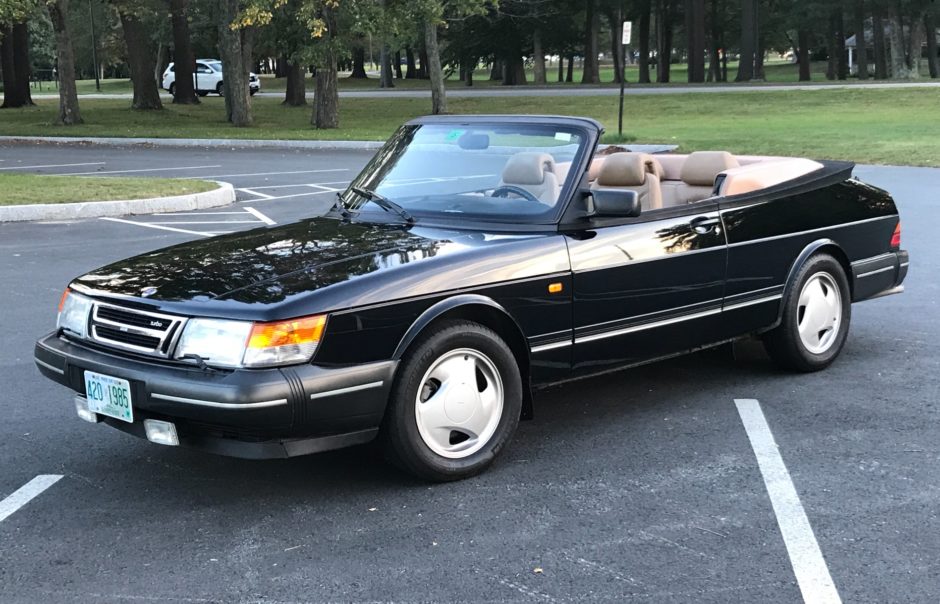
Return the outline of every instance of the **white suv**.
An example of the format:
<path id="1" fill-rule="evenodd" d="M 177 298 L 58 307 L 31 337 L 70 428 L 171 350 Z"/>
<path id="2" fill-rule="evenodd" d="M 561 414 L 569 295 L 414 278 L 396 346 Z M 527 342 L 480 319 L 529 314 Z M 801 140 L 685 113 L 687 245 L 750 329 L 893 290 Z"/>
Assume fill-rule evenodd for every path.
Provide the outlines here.
<path id="1" fill-rule="evenodd" d="M 211 92 L 220 96 L 224 95 L 222 61 L 211 59 L 197 60 L 194 72 L 194 85 L 199 96 L 205 96 Z M 175 80 L 174 63 L 171 62 L 163 74 L 162 87 L 175 97 Z M 250 72 L 249 81 L 249 91 L 252 96 L 260 90 L 261 84 L 256 74 Z"/>

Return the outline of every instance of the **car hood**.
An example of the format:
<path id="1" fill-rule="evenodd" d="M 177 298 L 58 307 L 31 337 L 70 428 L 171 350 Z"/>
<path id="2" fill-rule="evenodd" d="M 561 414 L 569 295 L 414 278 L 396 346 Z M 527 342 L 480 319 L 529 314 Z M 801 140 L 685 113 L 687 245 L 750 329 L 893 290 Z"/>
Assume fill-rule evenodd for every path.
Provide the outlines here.
<path id="1" fill-rule="evenodd" d="M 271 311 L 272 307 L 296 306 L 297 300 L 319 293 L 319 310 L 326 310 L 543 273 L 556 272 L 567 268 L 566 248 L 559 235 L 494 235 L 479 232 L 343 222 L 335 219 L 314 219 L 272 228 L 265 228 L 185 243 L 113 263 L 74 279 L 72 287 L 93 295 L 126 298 L 163 310 L 207 315 L 274 319 L 281 315 L 296 316 L 310 308 Z M 522 244 L 525 253 L 510 253 L 512 261 L 497 253 L 495 248 Z"/>

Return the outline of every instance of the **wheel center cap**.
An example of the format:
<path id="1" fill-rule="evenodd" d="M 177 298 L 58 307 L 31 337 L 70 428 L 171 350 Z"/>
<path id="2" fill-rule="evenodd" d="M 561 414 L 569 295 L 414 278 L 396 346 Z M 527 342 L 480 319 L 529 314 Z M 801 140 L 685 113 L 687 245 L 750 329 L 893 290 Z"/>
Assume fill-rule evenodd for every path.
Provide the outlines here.
<path id="1" fill-rule="evenodd" d="M 444 410 L 449 420 L 456 424 L 461 424 L 469 420 L 473 415 L 476 410 L 478 397 L 476 391 L 468 384 L 464 383 L 460 383 L 448 392 L 444 405 Z"/>

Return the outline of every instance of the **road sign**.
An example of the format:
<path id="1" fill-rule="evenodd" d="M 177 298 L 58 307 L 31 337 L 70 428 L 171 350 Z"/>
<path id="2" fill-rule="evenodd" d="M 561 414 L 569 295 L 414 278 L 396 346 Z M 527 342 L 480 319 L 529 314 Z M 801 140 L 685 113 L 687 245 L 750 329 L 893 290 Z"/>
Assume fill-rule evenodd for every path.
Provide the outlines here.
<path id="1" fill-rule="evenodd" d="M 621 41 L 622 45 L 628 45 L 631 43 L 632 33 L 632 22 L 628 21 L 624 21 L 622 29 L 622 39 Z"/>

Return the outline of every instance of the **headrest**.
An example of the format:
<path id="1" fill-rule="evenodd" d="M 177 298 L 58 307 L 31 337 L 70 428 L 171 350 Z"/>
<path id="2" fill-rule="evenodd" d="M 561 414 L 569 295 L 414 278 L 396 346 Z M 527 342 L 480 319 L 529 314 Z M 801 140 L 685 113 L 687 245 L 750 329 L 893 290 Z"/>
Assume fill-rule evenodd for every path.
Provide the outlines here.
<path id="1" fill-rule="evenodd" d="M 646 181 L 647 168 L 641 154 L 629 153 L 616 153 L 606 157 L 600 169 L 597 180 L 598 186 L 624 187 L 643 185 Z"/>
<path id="2" fill-rule="evenodd" d="M 545 172 L 554 172 L 554 160 L 550 154 L 538 152 L 521 152 L 512 156 L 506 164 L 502 173 L 502 182 L 519 185 L 539 185 L 544 182 Z"/>
<path id="3" fill-rule="evenodd" d="M 723 171 L 732 168 L 739 167 L 737 160 L 729 153 L 725 151 L 700 151 L 689 154 L 682 166 L 680 177 L 686 184 L 697 186 L 713 186 L 716 176 Z"/>

